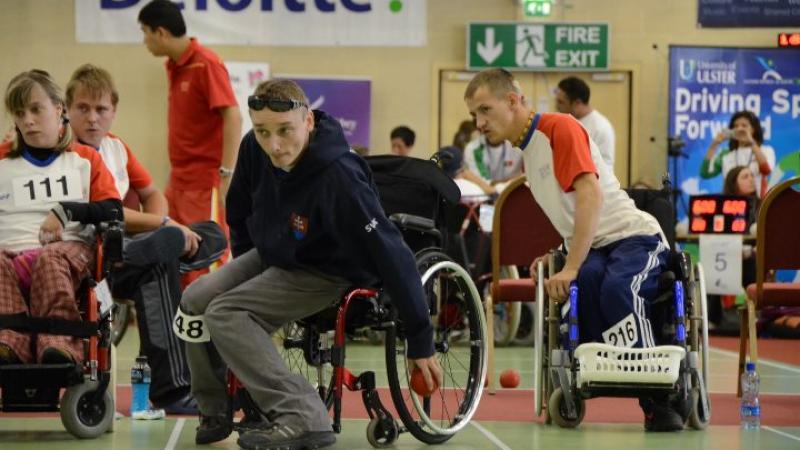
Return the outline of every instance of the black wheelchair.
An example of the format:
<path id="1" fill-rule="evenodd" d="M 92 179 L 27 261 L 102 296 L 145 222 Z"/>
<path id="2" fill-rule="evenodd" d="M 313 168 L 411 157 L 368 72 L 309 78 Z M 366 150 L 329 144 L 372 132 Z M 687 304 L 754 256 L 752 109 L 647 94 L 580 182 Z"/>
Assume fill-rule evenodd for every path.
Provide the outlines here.
<path id="1" fill-rule="evenodd" d="M 5 412 L 39 412 L 60 411 L 60 416 L 65 429 L 74 436 L 82 439 L 95 438 L 112 429 L 115 412 L 112 377 L 111 320 L 111 295 L 101 301 L 97 285 L 102 282 L 109 283 L 112 264 L 122 261 L 122 230 L 120 221 L 98 226 L 96 253 L 96 267 L 93 275 L 83 280 L 77 292 L 82 321 L 30 317 L 26 314 L 0 315 L 0 327 L 25 332 L 57 334 L 83 338 L 85 357 L 81 364 L 17 364 L 0 366 L 0 389 L 2 393 L 0 409 Z M 60 396 L 62 387 L 65 392 Z"/>
<path id="2" fill-rule="evenodd" d="M 628 397 L 664 396 L 682 407 L 688 425 L 695 429 L 705 429 L 710 421 L 711 411 L 707 387 L 708 373 L 708 329 L 705 287 L 701 264 L 692 262 L 688 253 L 671 250 L 666 271 L 659 276 L 659 296 L 651 302 L 651 319 L 664 325 L 661 329 L 653 329 L 657 341 L 671 344 L 648 348 L 628 348 L 599 343 L 579 344 L 578 311 L 580 304 L 577 286 L 571 286 L 569 299 L 562 303 L 548 298 L 540 282 L 537 287 L 535 335 L 535 406 L 537 415 L 546 414 L 546 423 L 554 422 L 561 427 L 570 428 L 578 426 L 586 413 L 585 400 L 601 396 Z M 673 213 L 669 189 L 659 190 L 630 190 L 629 194 L 640 209 L 649 212 L 657 218 L 673 248 Z M 563 267 L 564 253 L 554 252 L 550 257 L 548 269 L 551 276 Z M 543 280 L 544 269 L 541 262 L 537 268 L 539 280 Z"/>
<path id="3" fill-rule="evenodd" d="M 273 336 L 289 368 L 305 376 L 318 391 L 322 400 L 333 413 L 333 430 L 341 432 L 342 396 L 344 389 L 359 391 L 370 419 L 366 432 L 368 441 L 376 448 L 388 447 L 406 430 L 423 443 L 434 444 L 445 442 L 466 425 L 477 410 L 483 389 L 487 364 L 486 323 L 479 294 L 467 271 L 440 250 L 446 238 L 438 221 L 445 204 L 458 202 L 460 193 L 454 183 L 440 171 L 435 162 L 395 156 L 368 157 L 384 210 L 401 230 L 407 243 L 416 253 L 416 260 L 429 307 L 434 330 L 435 350 L 444 373 L 444 382 L 431 396 L 421 397 L 411 390 L 403 326 L 385 293 L 375 288 L 351 288 L 336 305 L 315 315 L 287 325 Z M 395 420 L 378 395 L 375 373 L 369 370 L 357 375 L 346 369 L 346 351 L 348 338 L 365 329 L 382 333 L 389 389 L 400 423 Z M 243 397 L 240 384 L 233 374 L 228 373 L 228 395 Z"/>

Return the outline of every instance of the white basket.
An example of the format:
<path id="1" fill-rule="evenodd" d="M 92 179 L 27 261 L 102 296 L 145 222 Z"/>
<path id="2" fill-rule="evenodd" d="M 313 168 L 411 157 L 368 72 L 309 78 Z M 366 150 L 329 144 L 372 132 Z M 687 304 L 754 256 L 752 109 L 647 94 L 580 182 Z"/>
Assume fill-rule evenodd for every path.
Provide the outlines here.
<path id="1" fill-rule="evenodd" d="M 635 383 L 645 383 L 674 384 L 678 378 L 680 362 L 685 357 L 685 348 L 670 345 L 645 348 L 624 348 L 601 343 L 586 343 L 576 347 L 575 356 L 579 362 L 579 371 L 577 375 L 577 382 L 579 386 L 588 382 Z"/>

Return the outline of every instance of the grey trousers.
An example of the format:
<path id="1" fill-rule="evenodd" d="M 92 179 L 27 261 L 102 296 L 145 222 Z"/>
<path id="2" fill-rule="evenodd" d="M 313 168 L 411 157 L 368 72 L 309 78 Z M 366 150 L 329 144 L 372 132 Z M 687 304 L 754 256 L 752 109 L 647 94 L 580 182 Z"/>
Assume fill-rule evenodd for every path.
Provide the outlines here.
<path id="1" fill-rule="evenodd" d="M 254 249 L 193 282 L 184 292 L 181 304 L 182 311 L 192 315 L 203 314 L 213 342 L 202 344 L 187 343 L 188 360 L 191 373 L 192 391 L 204 416 L 224 415 L 228 409 L 224 365 L 228 365 L 245 387 L 262 412 L 278 423 L 295 426 L 308 431 L 330 431 L 331 427 L 328 413 L 317 392 L 303 376 L 292 372 L 287 368 L 271 338 L 272 333 L 287 323 L 309 316 L 329 306 L 343 294 L 350 284 L 344 279 L 300 270 L 288 271 L 275 267 L 265 269 L 258 252 Z"/>

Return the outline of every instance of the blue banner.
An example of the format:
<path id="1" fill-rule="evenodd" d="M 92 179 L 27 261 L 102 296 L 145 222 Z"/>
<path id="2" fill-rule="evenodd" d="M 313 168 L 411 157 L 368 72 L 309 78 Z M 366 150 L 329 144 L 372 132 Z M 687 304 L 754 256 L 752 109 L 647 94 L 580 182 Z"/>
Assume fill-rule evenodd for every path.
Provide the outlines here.
<path id="1" fill-rule="evenodd" d="M 700 177 L 701 167 L 707 151 L 715 135 L 728 127 L 731 116 L 738 111 L 749 110 L 759 117 L 764 133 L 763 149 L 771 148 L 774 152 L 774 165 L 767 184 L 772 186 L 785 179 L 800 175 L 800 49 L 683 47 L 670 46 L 669 136 L 676 137 L 686 145 L 682 149 L 683 156 L 671 156 L 668 164 L 671 178 L 682 193 L 678 201 L 677 215 L 680 222 L 686 220 L 689 195 L 716 193 L 722 192 L 723 174 L 708 178 Z M 727 142 L 722 142 L 716 153 L 727 147 Z"/>
<path id="2" fill-rule="evenodd" d="M 796 27 L 800 26 L 800 2 L 792 0 L 698 0 L 698 24 L 702 27 Z"/>

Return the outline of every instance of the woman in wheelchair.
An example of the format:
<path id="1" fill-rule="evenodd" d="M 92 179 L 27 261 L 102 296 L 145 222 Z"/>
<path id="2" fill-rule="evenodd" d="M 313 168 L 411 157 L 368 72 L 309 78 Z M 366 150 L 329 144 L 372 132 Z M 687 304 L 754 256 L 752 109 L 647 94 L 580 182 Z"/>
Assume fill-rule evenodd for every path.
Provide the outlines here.
<path id="1" fill-rule="evenodd" d="M 5 93 L 5 109 L 13 118 L 17 129 L 13 139 L 0 145 L 0 283 L 0 315 L 26 314 L 32 317 L 42 317 L 78 321 L 80 316 L 76 302 L 76 292 L 82 280 L 88 275 L 94 259 L 94 231 L 86 225 L 119 218 L 122 207 L 112 176 L 107 170 L 100 156 L 94 149 L 73 142 L 71 130 L 66 121 L 63 97 L 60 89 L 48 73 L 38 70 L 31 70 L 19 74 L 10 81 Z M 0 327 L 0 364 L 27 363 L 80 363 L 84 357 L 81 341 L 74 337 L 40 333 L 20 332 Z"/>
<path id="2" fill-rule="evenodd" d="M 335 441 L 327 409 L 316 391 L 303 376 L 288 370 L 270 336 L 279 328 L 331 306 L 351 285 L 370 286 L 381 280 L 405 326 L 409 358 L 421 369 L 430 388 L 434 377 L 441 383 L 441 370 L 433 351 L 433 329 L 414 257 L 395 226 L 386 218 L 366 163 L 351 151 L 337 120 L 323 112 L 310 110 L 307 96 L 296 83 L 286 80 L 272 80 L 261 83 L 247 100 L 254 129 L 243 138 L 236 167 L 226 201 L 234 259 L 219 270 L 202 277 L 186 289 L 176 321 L 188 326 L 174 327 L 183 338 L 194 342 L 187 345 L 193 392 L 202 414 L 195 441 L 201 445 L 225 439 L 232 431 L 222 361 L 235 373 L 270 426 L 241 433 L 238 444 L 245 449 L 316 448 L 332 445 Z M 213 347 L 203 343 L 210 335 Z"/>

